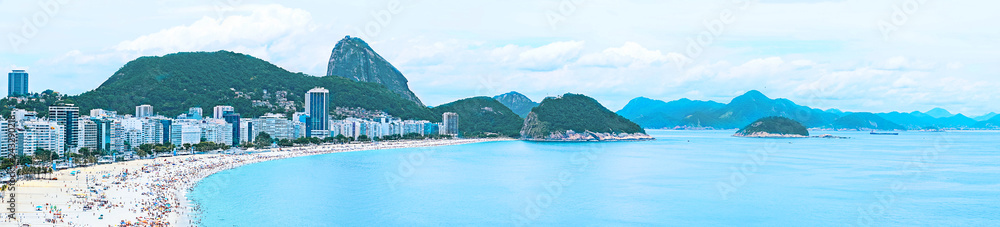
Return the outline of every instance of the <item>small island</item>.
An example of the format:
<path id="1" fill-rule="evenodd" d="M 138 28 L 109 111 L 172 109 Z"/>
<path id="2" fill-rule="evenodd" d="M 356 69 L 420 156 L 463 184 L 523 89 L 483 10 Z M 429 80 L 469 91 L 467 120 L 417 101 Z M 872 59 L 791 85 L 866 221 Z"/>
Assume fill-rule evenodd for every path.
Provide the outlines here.
<path id="1" fill-rule="evenodd" d="M 737 132 L 734 136 L 738 137 L 761 138 L 808 138 L 809 134 L 808 129 L 800 123 L 791 119 L 783 117 L 765 117 L 754 122 Z"/>
<path id="2" fill-rule="evenodd" d="M 565 94 L 557 97 L 549 97 L 544 100 L 527 115 L 520 133 L 523 140 L 538 141 L 635 141 L 654 140 L 639 125 L 609 110 L 592 98 L 577 94 Z"/>

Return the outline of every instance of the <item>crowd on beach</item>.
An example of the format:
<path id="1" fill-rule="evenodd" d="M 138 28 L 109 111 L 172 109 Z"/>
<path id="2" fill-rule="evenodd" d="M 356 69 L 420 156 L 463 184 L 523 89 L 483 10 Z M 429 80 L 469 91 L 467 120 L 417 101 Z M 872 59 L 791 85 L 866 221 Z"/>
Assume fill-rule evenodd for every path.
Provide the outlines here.
<path id="1" fill-rule="evenodd" d="M 58 192 L 70 198 L 63 208 L 46 202 L 44 209 L 34 210 L 43 214 L 37 219 L 21 220 L 22 223 L 67 225 L 72 226 L 192 226 L 198 224 L 197 220 L 190 218 L 197 209 L 188 205 L 185 194 L 192 189 L 199 180 L 217 172 L 253 163 L 302 156 L 353 151 L 451 145 L 488 141 L 489 139 L 455 139 L 445 140 L 398 141 L 394 142 L 357 144 L 347 144 L 284 148 L 253 153 L 231 154 L 212 154 L 159 158 L 132 163 L 114 163 L 113 167 L 98 169 L 62 170 L 56 176 L 71 177 L 76 178 L 69 184 L 64 184 Z M 96 216 L 98 221 L 82 221 L 81 216 Z M 112 220 L 104 215 L 129 218 Z"/>

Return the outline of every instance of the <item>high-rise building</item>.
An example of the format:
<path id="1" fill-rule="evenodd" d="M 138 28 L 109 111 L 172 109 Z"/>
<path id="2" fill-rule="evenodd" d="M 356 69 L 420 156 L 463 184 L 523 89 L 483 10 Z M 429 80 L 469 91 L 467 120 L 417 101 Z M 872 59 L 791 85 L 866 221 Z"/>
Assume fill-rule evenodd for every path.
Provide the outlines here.
<path id="1" fill-rule="evenodd" d="M 49 150 L 64 156 L 65 152 L 64 137 L 64 131 L 63 126 L 54 122 L 35 119 L 33 120 L 21 122 L 18 127 L 23 127 L 23 130 L 18 130 L 17 149 L 18 153 L 25 155 L 33 155 L 38 148 Z"/>
<path id="2" fill-rule="evenodd" d="M 64 131 L 63 134 L 65 150 L 72 151 L 71 148 L 78 148 L 79 146 L 78 141 L 81 128 L 79 126 L 79 107 L 75 107 L 71 103 L 63 106 L 49 106 L 49 119 L 62 126 Z"/>
<path id="3" fill-rule="evenodd" d="M 115 128 L 122 128 L 121 122 L 115 121 L 110 119 L 102 118 L 91 118 L 91 121 L 96 125 L 96 129 L 98 150 L 102 150 L 107 151 L 116 152 L 125 151 L 120 147 L 114 145 L 120 144 L 121 139 Z"/>
<path id="4" fill-rule="evenodd" d="M 230 133 L 231 133 L 230 141 L 227 143 L 232 146 L 238 146 L 240 138 L 240 114 L 236 113 L 228 113 L 223 116 L 226 123 L 231 124 L 231 129 Z"/>
<path id="5" fill-rule="evenodd" d="M 24 70 L 14 70 L 8 74 L 8 96 L 18 96 L 23 95 L 28 93 L 28 73 Z"/>
<path id="6" fill-rule="evenodd" d="M 203 109 L 200 107 L 190 107 L 187 116 L 189 119 L 201 120 L 203 116 Z"/>
<path id="7" fill-rule="evenodd" d="M 285 139 L 293 140 L 300 137 L 301 133 L 297 132 L 296 125 L 302 125 L 301 122 L 286 119 L 284 115 L 280 114 L 266 114 L 260 118 L 246 119 L 241 120 L 241 141 L 248 142 L 252 142 L 260 132 L 264 132 L 270 135 L 274 140 Z M 302 128 L 301 126 L 297 128 Z"/>
<path id="8" fill-rule="evenodd" d="M 442 115 L 443 119 L 443 128 L 439 131 L 444 135 L 450 135 L 457 136 L 460 134 L 459 129 L 459 114 L 451 112 L 447 112 Z"/>
<path id="9" fill-rule="evenodd" d="M 225 114 L 228 113 L 235 113 L 234 107 L 230 106 L 215 106 L 213 109 L 213 118 L 218 119 L 223 119 Z"/>
<path id="10" fill-rule="evenodd" d="M 146 117 L 150 117 L 154 115 L 153 110 L 153 106 L 149 105 L 142 105 L 136 107 L 136 113 L 135 117 L 140 118 Z"/>
<path id="11" fill-rule="evenodd" d="M 329 90 L 317 87 L 308 91 L 305 98 L 305 106 L 306 112 L 310 117 L 310 121 L 308 126 L 311 130 L 311 136 L 316 137 L 325 137 L 330 135 L 329 130 L 329 110 L 328 106 L 329 102 Z"/>
<path id="12" fill-rule="evenodd" d="M 100 150 L 104 148 L 99 144 L 99 131 L 97 123 L 90 119 L 82 118 L 78 121 L 80 130 L 78 130 L 79 134 L 77 136 L 78 141 L 77 143 L 81 149 L 82 148 L 85 147 L 93 151 Z"/>

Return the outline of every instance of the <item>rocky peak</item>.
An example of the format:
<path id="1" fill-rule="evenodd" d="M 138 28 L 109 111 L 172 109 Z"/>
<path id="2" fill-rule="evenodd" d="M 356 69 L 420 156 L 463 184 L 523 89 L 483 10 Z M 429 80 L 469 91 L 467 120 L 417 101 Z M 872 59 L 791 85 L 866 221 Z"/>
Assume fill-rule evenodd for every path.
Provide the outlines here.
<path id="1" fill-rule="evenodd" d="M 377 53 L 365 42 L 359 38 L 347 36 L 338 42 L 332 52 L 329 62 L 327 76 L 339 76 L 357 81 L 377 83 L 381 84 L 395 93 L 422 106 L 424 106 L 419 99 L 408 87 L 408 81 L 399 70 Z"/>
<path id="2" fill-rule="evenodd" d="M 539 105 L 539 104 L 531 100 L 524 95 L 513 91 L 508 93 L 500 95 L 494 96 L 493 99 L 497 100 L 502 104 L 510 109 L 516 114 L 517 114 L 523 118 L 528 116 L 527 115 L 531 110 L 531 109 Z"/>

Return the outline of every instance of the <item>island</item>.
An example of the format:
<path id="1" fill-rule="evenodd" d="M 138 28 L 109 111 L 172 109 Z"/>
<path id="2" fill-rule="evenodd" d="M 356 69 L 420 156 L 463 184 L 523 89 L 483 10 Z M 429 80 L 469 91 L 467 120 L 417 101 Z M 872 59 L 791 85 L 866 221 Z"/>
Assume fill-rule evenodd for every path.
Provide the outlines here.
<path id="1" fill-rule="evenodd" d="M 762 138 L 805 138 L 809 137 L 808 129 L 800 123 L 794 120 L 783 117 L 765 117 L 754 122 L 737 132 L 734 136 L 739 137 Z"/>
<path id="2" fill-rule="evenodd" d="M 646 134 L 644 129 L 637 124 L 609 110 L 592 98 L 583 95 L 569 93 L 556 97 L 550 97 L 545 99 L 527 115 L 521 130 L 521 139 L 533 141 L 636 141 L 653 140 L 654 138 Z"/>

